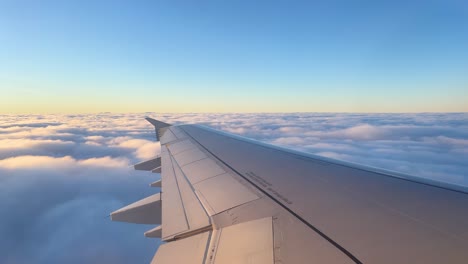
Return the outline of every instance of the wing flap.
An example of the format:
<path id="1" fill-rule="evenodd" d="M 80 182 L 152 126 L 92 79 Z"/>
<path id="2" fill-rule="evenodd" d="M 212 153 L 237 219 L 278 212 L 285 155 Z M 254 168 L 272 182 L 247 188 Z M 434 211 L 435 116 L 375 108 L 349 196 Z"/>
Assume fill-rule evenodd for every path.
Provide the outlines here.
<path id="1" fill-rule="evenodd" d="M 213 263 L 218 264 L 243 263 L 268 264 L 273 264 L 273 237 L 272 218 L 268 217 L 231 226 L 218 230 L 217 239 L 218 240 L 216 249 L 213 253 Z"/>
<path id="2" fill-rule="evenodd" d="M 175 169 L 175 175 L 177 179 L 179 189 L 183 203 L 187 220 L 189 225 L 189 230 L 195 230 L 209 226 L 211 223 L 206 211 L 197 197 L 192 187 L 189 183 L 178 165 L 173 160 L 174 171 Z"/>
<path id="3" fill-rule="evenodd" d="M 162 156 L 162 165 L 164 168 L 161 175 L 162 179 L 162 189 L 164 202 L 162 205 L 162 228 L 163 226 L 162 235 L 163 239 L 168 239 L 179 233 L 186 232 L 189 228 L 185 213 L 183 204 L 177 181 L 176 179 L 171 157 L 165 147 L 162 147 L 161 158 Z"/>
<path id="4" fill-rule="evenodd" d="M 272 219 L 273 218 L 269 217 L 211 231 L 207 231 L 177 240 L 169 242 L 160 246 L 151 263 L 164 264 L 182 263 L 187 264 L 220 264 L 243 263 L 270 264 L 274 264 L 273 232 Z"/>
<path id="5" fill-rule="evenodd" d="M 161 245 L 158 249 L 151 263 L 152 264 L 173 264 L 177 263 L 184 264 L 203 264 L 205 259 L 207 249 L 210 237 L 211 232 L 206 232 L 178 240 Z"/>

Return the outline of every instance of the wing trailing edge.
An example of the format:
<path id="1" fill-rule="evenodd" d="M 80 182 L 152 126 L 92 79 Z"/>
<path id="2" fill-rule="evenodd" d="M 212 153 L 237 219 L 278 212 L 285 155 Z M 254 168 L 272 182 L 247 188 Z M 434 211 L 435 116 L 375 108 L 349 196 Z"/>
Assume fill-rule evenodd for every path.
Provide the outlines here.
<path id="1" fill-rule="evenodd" d="M 116 221 L 133 223 L 142 224 L 161 224 L 161 197 L 160 193 L 158 193 L 153 195 L 126 206 L 118 210 L 111 213 L 111 220 Z"/>
<path id="2" fill-rule="evenodd" d="M 152 171 L 156 169 L 161 167 L 161 159 L 162 158 L 158 157 L 147 161 L 141 162 L 135 165 L 134 164 L 134 169 L 137 170 L 148 171 Z"/>
<path id="3" fill-rule="evenodd" d="M 145 238 L 146 237 L 153 238 L 161 238 L 162 236 L 162 226 L 160 225 L 144 233 Z"/>

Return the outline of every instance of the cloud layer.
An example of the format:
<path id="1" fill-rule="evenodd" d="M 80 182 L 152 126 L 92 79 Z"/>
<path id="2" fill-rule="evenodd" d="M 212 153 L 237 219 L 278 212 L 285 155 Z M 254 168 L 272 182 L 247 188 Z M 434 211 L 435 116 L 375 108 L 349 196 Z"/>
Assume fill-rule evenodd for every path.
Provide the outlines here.
<path id="1" fill-rule="evenodd" d="M 54 115 L 0 115 L 0 229 L 0 263 L 149 263 L 160 241 L 143 238 L 143 232 L 153 227 L 112 222 L 105 216 L 110 212 L 159 190 L 146 187 L 159 175 L 133 171 L 129 166 L 139 161 L 151 158 L 159 152 L 160 146 L 154 142 L 154 129 L 143 119 L 146 114 L 170 123 L 201 123 L 214 128 L 324 156 L 374 166 L 461 185 L 468 185 L 468 114 L 328 114 L 324 113 L 270 114 L 166 114 L 146 113 L 138 114 Z"/>
<path id="2" fill-rule="evenodd" d="M 468 185 L 468 164 L 466 160 L 468 152 L 468 113 L 461 113 L 439 114 L 435 113 L 417 114 L 358 114 L 296 113 L 294 114 L 214 114 L 202 115 L 192 114 L 162 116 L 169 122 L 200 122 L 212 127 L 274 144 L 280 145 L 311 153 L 328 157 L 396 171 L 417 176 L 460 185 Z"/>
<path id="3" fill-rule="evenodd" d="M 0 116 L 0 225 L 0 263 L 149 263 L 160 241 L 147 239 L 141 234 L 153 226 L 143 226 L 112 222 L 106 216 L 111 212 L 127 204 L 150 195 L 159 190 L 149 188 L 147 184 L 155 180 L 159 175 L 135 172 L 129 166 L 135 162 L 153 157 L 159 152 L 159 144 L 154 142 L 154 132 L 141 115 L 135 116 L 85 115 L 81 116 Z"/>

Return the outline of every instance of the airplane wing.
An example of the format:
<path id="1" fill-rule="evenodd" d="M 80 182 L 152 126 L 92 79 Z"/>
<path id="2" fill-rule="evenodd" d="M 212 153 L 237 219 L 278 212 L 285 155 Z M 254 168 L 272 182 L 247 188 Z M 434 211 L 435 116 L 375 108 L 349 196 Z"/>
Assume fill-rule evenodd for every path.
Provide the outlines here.
<path id="1" fill-rule="evenodd" d="M 197 125 L 181 125 L 175 126 L 149 119 L 154 126 L 161 143 L 161 155 L 157 158 L 134 166 L 139 169 L 161 173 L 161 180 L 150 185 L 161 187 L 161 192 L 111 213 L 112 220 L 159 225 L 144 234 L 148 237 L 158 237 L 165 241 L 158 249 L 152 261 L 158 264 L 210 264 L 243 263 L 267 264 L 326 263 L 338 264 L 347 263 L 468 263 L 468 192 L 466 188 L 416 178 L 386 171 L 319 157 L 270 145 Z"/>

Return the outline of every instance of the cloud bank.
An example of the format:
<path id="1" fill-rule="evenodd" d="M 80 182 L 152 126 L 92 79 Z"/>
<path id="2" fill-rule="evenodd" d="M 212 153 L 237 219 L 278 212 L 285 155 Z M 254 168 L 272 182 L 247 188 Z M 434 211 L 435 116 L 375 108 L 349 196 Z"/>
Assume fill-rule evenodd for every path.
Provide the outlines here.
<path id="1" fill-rule="evenodd" d="M 160 175 L 134 171 L 129 167 L 136 162 L 154 157 L 160 150 L 159 143 L 154 142 L 154 130 L 143 118 L 148 115 L 170 123 L 199 123 L 218 129 L 311 153 L 461 185 L 468 185 L 468 113 L 442 114 L 343 114 L 311 113 L 277 114 L 169 114 L 143 113 L 136 114 L 54 115 L 0 115 L 0 224 L 0 263 L 149 263 L 159 244 L 158 240 L 144 238 L 143 232 L 153 227 L 112 222 L 106 217 L 110 212 L 160 190 L 147 187 L 148 183 L 153 182 Z"/>

